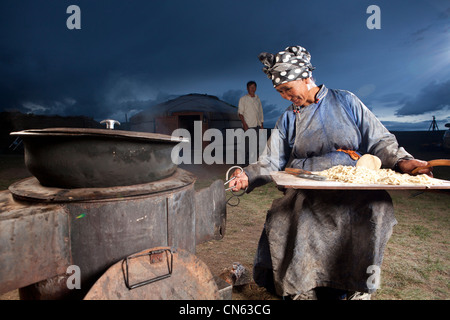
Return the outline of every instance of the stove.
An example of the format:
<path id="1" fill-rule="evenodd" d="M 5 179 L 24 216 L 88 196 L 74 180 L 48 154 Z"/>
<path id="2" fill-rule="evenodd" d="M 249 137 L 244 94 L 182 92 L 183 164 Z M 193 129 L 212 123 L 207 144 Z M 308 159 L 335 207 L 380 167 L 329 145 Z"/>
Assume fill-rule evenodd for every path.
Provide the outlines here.
<path id="1" fill-rule="evenodd" d="M 225 233 L 226 219 L 226 202 L 223 181 L 217 180 L 208 187 L 198 191 L 193 187 L 197 176 L 168 162 L 168 156 L 175 142 L 166 136 L 127 132 L 114 132 L 99 129 L 65 130 L 61 128 L 17 133 L 24 139 L 26 164 L 31 167 L 35 176 L 13 183 L 7 191 L 0 192 L 0 294 L 18 288 L 22 299 L 82 299 L 93 285 L 109 267 L 135 253 L 155 247 L 165 247 L 195 255 L 195 245 L 206 241 L 222 239 Z M 68 289 L 68 266 L 78 266 L 81 271 L 81 290 Z M 95 176 L 94 183 L 89 182 L 90 172 L 96 168 L 104 173 Z M 157 144 L 159 155 L 156 159 L 151 144 Z M 82 179 L 71 180 L 74 172 L 82 175 Z M 113 166 L 118 157 L 120 171 Z M 52 161 L 57 169 L 52 173 Z M 131 178 L 127 180 L 127 171 L 131 172 Z M 69 159 L 77 151 L 74 161 Z M 145 178 L 139 178 L 139 169 Z M 57 178 L 46 179 L 50 174 Z M 145 156 L 146 151 L 154 156 Z M 108 175 L 108 170 L 115 172 Z"/>

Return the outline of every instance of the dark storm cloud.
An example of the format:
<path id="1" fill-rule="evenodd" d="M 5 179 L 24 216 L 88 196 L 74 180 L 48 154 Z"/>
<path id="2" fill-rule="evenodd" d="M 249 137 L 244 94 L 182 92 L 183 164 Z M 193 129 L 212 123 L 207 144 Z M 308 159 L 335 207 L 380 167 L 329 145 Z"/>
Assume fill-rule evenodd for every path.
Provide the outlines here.
<path id="1" fill-rule="evenodd" d="M 266 101 L 267 100 L 262 100 L 261 102 L 263 107 L 264 117 L 264 126 L 267 128 L 273 128 L 276 123 L 276 122 L 282 113 L 286 108 L 286 106 L 285 105 L 281 106 L 281 107 L 275 104 L 272 104 Z"/>
<path id="2" fill-rule="evenodd" d="M 437 33 L 442 33 L 444 34 L 449 32 L 448 24 L 448 20 L 450 16 L 450 7 L 448 7 L 440 11 L 436 14 L 436 18 L 430 23 L 412 32 L 410 40 L 414 42 L 421 41 L 431 36 L 431 37 Z"/>
<path id="3" fill-rule="evenodd" d="M 224 92 L 222 96 L 220 97 L 221 99 L 222 100 L 232 105 L 237 107 L 239 102 L 239 99 L 247 93 L 242 90 L 237 89 L 232 89 Z"/>
<path id="4" fill-rule="evenodd" d="M 383 121 L 383 125 L 390 131 L 419 131 L 432 130 L 432 119 L 430 120 L 414 122 L 389 121 Z M 436 119 L 436 123 L 439 130 L 446 130 L 445 124 L 449 122 L 450 118 L 442 120 Z"/>
<path id="5" fill-rule="evenodd" d="M 429 84 L 420 91 L 415 97 L 411 98 L 407 98 L 398 102 L 404 105 L 395 112 L 396 116 L 417 115 L 444 110 L 450 110 L 450 80 L 439 83 L 435 81 Z"/>
<path id="6" fill-rule="evenodd" d="M 0 81 L 0 109 L 17 109 L 24 112 L 53 113 L 64 115 L 81 114 L 101 118 L 112 112 L 118 112 L 117 108 L 130 108 L 143 99 L 132 97 L 149 88 L 142 83 L 152 84 L 154 93 L 171 90 L 177 92 L 178 87 L 201 79 L 224 76 L 253 68 L 239 58 L 256 56 L 250 39 L 257 40 L 262 34 L 256 32 L 259 27 L 246 12 L 254 5 L 234 2 L 235 8 L 228 2 L 212 4 L 208 1 L 132 1 L 110 1 L 106 4 L 101 1 L 59 1 L 51 5 L 43 1 L 6 1 L 0 4 L 0 19 L 6 27 L 0 30 L 1 41 L 0 48 L 0 70 L 2 74 Z M 81 30 L 67 30 L 66 25 L 66 7 L 72 3 L 81 7 Z M 123 87 L 127 79 L 132 79 L 135 86 Z M 145 101 L 159 100 L 147 94 Z M 247 23 L 238 22 L 244 19 Z"/>
<path id="7" fill-rule="evenodd" d="M 15 109 L 26 112 L 67 115 L 85 115 L 100 119 L 109 114 L 139 109 L 143 102 L 158 101 L 157 95 L 162 92 L 185 94 L 204 90 L 190 87 L 190 92 L 183 89 L 186 85 L 210 79 L 210 84 L 219 79 L 234 78 L 248 74 L 262 74 L 257 54 L 262 51 L 278 51 L 288 44 L 296 44 L 300 38 L 304 44 L 312 43 L 313 36 L 292 21 L 296 14 L 291 11 L 274 10 L 277 6 L 270 1 L 261 0 L 257 3 L 236 1 L 213 2 L 209 1 L 107 1 L 60 1 L 50 4 L 46 1 L 15 1 L 5 0 L 0 3 L 0 20 L 7 27 L 0 29 L 0 70 L 2 74 L 0 81 L 0 109 Z M 72 4 L 80 5 L 81 11 L 81 30 L 70 30 L 66 29 L 67 7 Z M 278 24 L 279 28 L 273 28 L 265 17 L 269 11 Z M 316 32 L 329 32 L 316 25 Z M 309 8 L 314 11 L 319 6 L 312 4 Z M 314 20 L 308 16 L 302 21 Z M 230 87 L 236 93 L 241 89 Z M 225 96 L 231 94 L 222 88 Z M 233 97 L 232 104 L 238 104 Z"/>
<path id="8" fill-rule="evenodd" d="M 245 1 L 170 0 L 164 1 L 132 0 L 73 0 L 1 0 L 0 8 L 0 110 L 12 109 L 43 114 L 76 115 L 90 116 L 98 120 L 114 115 L 130 114 L 159 103 L 163 98 L 192 93 L 203 93 L 215 95 L 234 105 L 245 92 L 245 81 L 252 80 L 258 81 L 258 93 L 262 101 L 267 123 L 274 122 L 289 103 L 281 99 L 261 70 L 262 66 L 256 56 L 263 51 L 275 53 L 290 45 L 302 45 L 312 52 L 314 65 L 318 67 L 315 76 L 330 87 L 348 89 L 357 88 L 366 83 L 367 73 L 376 87 L 386 79 L 383 69 L 394 70 L 386 61 L 396 68 L 402 68 L 393 51 L 384 49 L 384 45 L 398 44 L 405 34 L 422 43 L 436 32 L 443 34 L 442 20 L 432 19 L 426 4 L 378 0 L 382 10 L 383 28 L 377 31 L 369 31 L 366 27 L 368 2 L 333 1 L 319 2 L 287 1 L 281 5 L 271 0 Z M 81 30 L 68 30 L 66 26 L 67 7 L 74 4 L 81 8 Z M 396 107 L 411 105 L 414 99 L 402 100 L 396 96 Z M 435 16 L 449 17 L 446 8 L 432 11 Z M 409 58 L 399 53 L 402 62 Z M 419 20 L 428 13 L 426 21 Z M 415 51 L 407 47 L 412 56 Z M 366 99 L 376 99 L 373 94 Z"/>

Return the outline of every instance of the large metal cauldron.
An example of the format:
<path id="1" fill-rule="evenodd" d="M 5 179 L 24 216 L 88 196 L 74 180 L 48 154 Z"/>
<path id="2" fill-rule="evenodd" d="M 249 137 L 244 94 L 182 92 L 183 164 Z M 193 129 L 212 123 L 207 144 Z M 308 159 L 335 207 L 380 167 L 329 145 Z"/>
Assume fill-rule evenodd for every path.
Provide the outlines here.
<path id="1" fill-rule="evenodd" d="M 161 134 L 100 129 L 68 128 L 51 128 L 49 129 L 37 129 L 14 132 L 10 135 L 22 137 L 25 148 L 25 163 L 27 168 L 39 181 L 43 186 L 63 188 L 87 188 L 125 186 L 151 182 L 171 176 L 175 171 L 177 166 L 172 162 L 171 153 L 174 146 L 184 140 L 179 138 Z"/>

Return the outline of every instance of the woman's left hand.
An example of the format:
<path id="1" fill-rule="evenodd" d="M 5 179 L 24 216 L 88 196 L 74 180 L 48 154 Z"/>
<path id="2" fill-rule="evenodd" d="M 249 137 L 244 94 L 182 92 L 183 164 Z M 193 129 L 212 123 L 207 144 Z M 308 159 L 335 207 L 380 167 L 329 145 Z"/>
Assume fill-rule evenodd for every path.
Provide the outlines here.
<path id="1" fill-rule="evenodd" d="M 415 159 L 411 159 L 413 160 L 400 160 L 398 163 L 398 167 L 402 173 L 406 173 L 411 174 L 411 173 L 416 167 L 425 166 L 429 163 L 426 161 Z M 416 174 L 425 174 L 433 178 L 432 167 L 428 167 L 430 168 L 425 168 L 418 171 Z"/>

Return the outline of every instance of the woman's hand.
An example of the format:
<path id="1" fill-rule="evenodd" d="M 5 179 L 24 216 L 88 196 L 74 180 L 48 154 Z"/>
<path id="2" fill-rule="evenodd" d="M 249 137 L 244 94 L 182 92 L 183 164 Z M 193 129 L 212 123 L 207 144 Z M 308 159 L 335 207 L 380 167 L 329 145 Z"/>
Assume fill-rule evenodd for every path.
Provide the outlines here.
<path id="1" fill-rule="evenodd" d="M 414 170 L 416 167 L 425 166 L 429 163 L 426 161 L 415 159 L 411 159 L 413 160 L 400 160 L 398 163 L 398 167 L 402 173 L 406 173 L 411 174 L 412 170 Z M 428 167 L 430 168 L 425 168 L 418 171 L 416 174 L 425 174 L 433 178 L 432 167 Z"/>
<path id="2" fill-rule="evenodd" d="M 248 182 L 248 177 L 245 172 L 239 169 L 236 169 L 231 176 L 232 177 L 237 177 L 229 182 L 229 187 L 235 187 L 231 190 L 234 191 L 239 191 L 239 190 L 247 188 L 249 183 Z"/>

